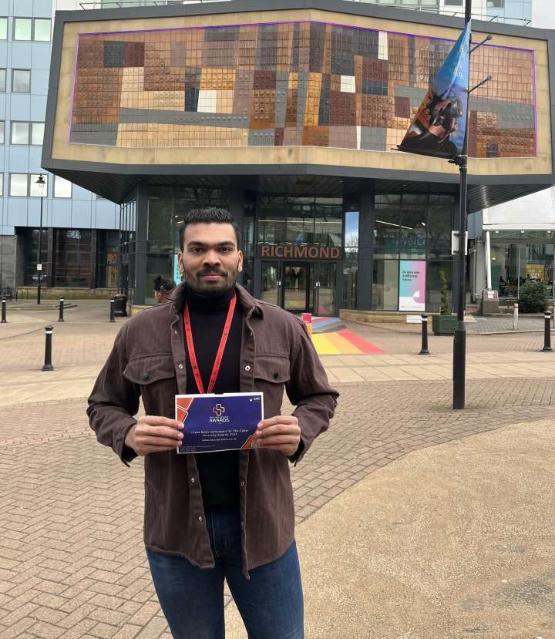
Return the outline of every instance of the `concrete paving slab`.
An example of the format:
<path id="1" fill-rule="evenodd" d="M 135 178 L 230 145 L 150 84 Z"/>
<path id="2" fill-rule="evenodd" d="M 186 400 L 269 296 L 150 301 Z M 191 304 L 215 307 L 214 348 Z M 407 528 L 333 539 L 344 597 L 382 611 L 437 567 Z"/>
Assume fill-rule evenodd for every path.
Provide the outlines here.
<path id="1" fill-rule="evenodd" d="M 307 635 L 310 639 L 337 637 L 352 639 L 462 639 L 469 636 L 484 639 L 529 639 L 554 636 L 555 624 L 553 613 L 555 578 L 553 520 L 555 513 L 553 498 L 546 505 L 545 496 L 552 495 L 555 476 L 550 452 L 555 442 L 555 422 L 551 420 L 530 424 L 520 424 L 413 453 L 361 481 L 329 503 L 298 527 L 297 539 L 304 573 Z M 227 618 L 228 639 L 247 639 L 235 609 L 230 605 Z"/>

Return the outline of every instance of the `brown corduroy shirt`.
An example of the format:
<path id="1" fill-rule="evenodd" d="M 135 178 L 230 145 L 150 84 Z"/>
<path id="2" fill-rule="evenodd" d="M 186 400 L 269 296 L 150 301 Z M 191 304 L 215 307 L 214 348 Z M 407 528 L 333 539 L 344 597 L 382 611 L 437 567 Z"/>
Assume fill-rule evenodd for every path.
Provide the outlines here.
<path id="1" fill-rule="evenodd" d="M 136 454 L 124 444 L 127 432 L 135 424 L 141 396 L 146 414 L 175 418 L 174 395 L 186 393 L 186 372 L 182 312 L 184 304 L 184 288 L 181 284 L 171 294 L 171 303 L 153 307 L 128 320 L 117 335 L 112 351 L 98 377 L 89 399 L 88 413 L 91 425 L 100 443 L 112 447 L 124 463 L 131 461 Z M 292 404 L 301 429 L 301 446 L 293 461 L 299 461 L 319 434 L 327 429 L 335 408 L 338 394 L 328 383 L 327 376 L 301 321 L 280 308 L 254 298 L 243 287 L 237 286 L 238 300 L 244 314 L 240 368 L 240 391 L 247 392 L 255 390 L 264 392 L 265 419 L 280 414 L 284 389 Z M 145 455 L 145 493 L 144 538 L 146 546 L 154 551 L 186 557 L 191 563 L 202 568 L 214 567 L 214 561 L 204 514 L 199 477 L 194 455 L 181 455 L 171 451 Z M 294 539 L 294 506 L 288 459 L 281 452 L 265 449 L 239 451 L 240 512 L 242 529 L 243 569 L 246 576 L 249 570 L 273 561 L 285 552 Z"/>

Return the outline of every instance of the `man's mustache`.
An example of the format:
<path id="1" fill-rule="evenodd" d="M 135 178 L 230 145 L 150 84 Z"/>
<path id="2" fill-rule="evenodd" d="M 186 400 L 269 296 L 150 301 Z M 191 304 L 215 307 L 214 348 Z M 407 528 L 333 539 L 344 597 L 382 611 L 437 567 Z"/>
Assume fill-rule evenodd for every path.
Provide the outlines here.
<path id="1" fill-rule="evenodd" d="M 198 276 L 211 275 L 218 275 L 222 276 L 227 277 L 227 272 L 224 271 L 219 269 L 209 268 L 211 269 L 204 269 L 198 273 Z"/>

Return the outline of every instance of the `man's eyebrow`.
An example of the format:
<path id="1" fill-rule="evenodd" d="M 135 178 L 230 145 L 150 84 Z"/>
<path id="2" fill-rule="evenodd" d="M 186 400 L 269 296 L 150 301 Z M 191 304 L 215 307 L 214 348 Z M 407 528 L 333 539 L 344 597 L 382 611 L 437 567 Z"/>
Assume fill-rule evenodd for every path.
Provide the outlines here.
<path id="1" fill-rule="evenodd" d="M 196 247 L 200 247 L 215 246 L 219 247 L 230 246 L 235 246 L 234 242 L 230 240 L 225 240 L 227 241 L 220 242 L 213 245 L 206 243 L 198 241 L 191 241 L 187 243 L 188 248 L 189 247 L 193 246 Z"/>

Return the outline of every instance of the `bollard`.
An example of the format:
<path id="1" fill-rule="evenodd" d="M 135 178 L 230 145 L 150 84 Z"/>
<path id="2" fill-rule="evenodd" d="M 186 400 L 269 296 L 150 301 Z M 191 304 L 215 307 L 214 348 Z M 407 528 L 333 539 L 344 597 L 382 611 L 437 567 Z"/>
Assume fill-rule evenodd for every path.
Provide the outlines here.
<path id="1" fill-rule="evenodd" d="M 429 355 L 428 342 L 428 317 L 426 314 L 422 314 L 421 317 L 422 323 L 421 321 L 422 327 L 422 343 L 421 348 L 420 355 Z"/>
<path id="2" fill-rule="evenodd" d="M 53 326 L 45 326 L 45 360 L 43 368 L 42 366 L 42 371 L 50 371 L 54 370 L 52 363 L 52 342 Z"/>
<path id="3" fill-rule="evenodd" d="M 312 314 L 310 313 L 302 313 L 301 315 L 301 319 L 303 322 L 308 335 L 312 336 L 313 329 L 312 322 Z"/>
<path id="4" fill-rule="evenodd" d="M 548 352 L 552 351 L 551 342 L 551 332 L 550 325 L 551 313 L 547 310 L 544 315 L 544 346 L 542 350 L 544 352 Z"/>
<path id="5" fill-rule="evenodd" d="M 58 323 L 59 322 L 64 322 L 64 298 L 60 298 L 59 313 Z"/>
<path id="6" fill-rule="evenodd" d="M 113 297 L 110 301 L 110 322 L 115 322 L 114 307 L 114 301 Z"/>
<path id="7" fill-rule="evenodd" d="M 1 323 L 7 323 L 7 317 L 6 319 L 7 311 L 7 303 L 5 298 L 3 296 L 1 304 L 2 307 L 1 312 Z"/>
<path id="8" fill-rule="evenodd" d="M 518 303 L 516 302 L 514 303 L 513 320 L 513 330 L 515 330 L 518 328 L 519 310 Z"/>

